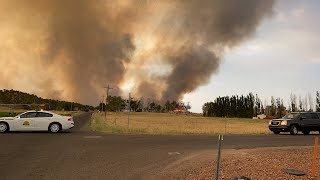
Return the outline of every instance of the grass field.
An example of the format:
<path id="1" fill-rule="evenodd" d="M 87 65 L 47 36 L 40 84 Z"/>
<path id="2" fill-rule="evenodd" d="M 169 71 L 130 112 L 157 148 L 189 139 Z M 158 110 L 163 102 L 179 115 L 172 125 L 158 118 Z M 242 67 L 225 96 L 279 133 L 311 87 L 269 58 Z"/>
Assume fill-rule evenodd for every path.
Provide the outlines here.
<path id="1" fill-rule="evenodd" d="M 4 112 L 0 112 L 0 117 L 13 117 L 19 114 L 20 113 L 14 113 Z"/>
<path id="2" fill-rule="evenodd" d="M 107 113 L 107 119 L 104 118 L 104 113 L 93 113 L 91 121 L 91 130 L 115 133 L 134 134 L 161 134 L 165 135 L 188 134 L 269 134 L 271 133 L 268 128 L 268 121 L 264 120 L 258 120 L 239 118 L 229 118 L 207 117 L 203 117 L 187 115 L 180 115 L 164 113 L 130 113 L 130 127 L 128 130 L 128 113 L 118 112 L 120 113 Z"/>

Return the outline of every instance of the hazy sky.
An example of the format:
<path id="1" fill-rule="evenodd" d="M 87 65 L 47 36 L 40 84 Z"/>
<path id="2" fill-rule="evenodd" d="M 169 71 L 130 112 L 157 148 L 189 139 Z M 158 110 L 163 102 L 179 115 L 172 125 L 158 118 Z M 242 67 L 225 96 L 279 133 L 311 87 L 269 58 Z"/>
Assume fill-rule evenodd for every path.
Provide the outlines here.
<path id="1" fill-rule="evenodd" d="M 304 99 L 308 94 L 315 96 L 316 91 L 320 89 L 319 78 L 320 57 L 319 18 L 320 1 L 314 0 L 304 1 L 300 0 L 258 1 L 221 1 L 217 0 L 197 1 L 138 1 L 128 0 L 119 1 L 55 0 L 22 2 L 11 0 L 1 0 L 0 5 L 0 66 L 4 68 L 0 72 L 0 88 L 13 89 L 36 94 L 43 97 L 75 101 L 86 104 L 97 105 L 105 93 L 104 84 L 111 84 L 113 88 L 111 95 L 127 95 L 130 91 L 135 98 L 150 97 L 161 102 L 168 100 L 180 100 L 183 95 L 183 102 L 190 102 L 193 112 L 201 112 L 204 102 L 213 101 L 218 96 L 247 94 L 251 92 L 259 95 L 263 103 L 269 103 L 271 96 L 283 98 L 287 107 L 291 92 Z"/>
<path id="2" fill-rule="evenodd" d="M 288 1 L 283 0 L 277 3 L 273 17 L 264 21 L 262 25 L 258 28 L 256 35 L 250 40 L 227 52 L 218 73 L 212 75 L 210 83 L 199 88 L 195 92 L 184 95 L 184 101 L 192 103 L 192 111 L 198 112 L 202 112 L 202 106 L 204 102 L 213 101 L 216 97 L 220 96 L 236 94 L 248 94 L 249 92 L 258 93 L 263 103 L 270 102 L 271 96 L 284 98 L 284 102 L 287 107 L 291 92 L 303 97 L 304 99 L 309 92 L 314 97 L 317 90 L 320 90 L 320 83 L 319 79 L 320 75 L 320 14 L 319 10 L 320 6 L 320 1 L 314 0 L 304 1 L 300 0 Z"/>

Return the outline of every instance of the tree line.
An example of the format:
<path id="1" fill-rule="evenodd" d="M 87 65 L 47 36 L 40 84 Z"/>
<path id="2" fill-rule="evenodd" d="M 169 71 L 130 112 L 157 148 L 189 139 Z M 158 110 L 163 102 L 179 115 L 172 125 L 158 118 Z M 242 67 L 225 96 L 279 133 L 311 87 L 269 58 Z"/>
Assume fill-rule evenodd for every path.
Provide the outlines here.
<path id="1" fill-rule="evenodd" d="M 63 110 L 67 111 L 74 110 L 80 110 L 85 111 L 94 110 L 94 106 L 84 105 L 79 103 L 73 102 L 64 101 L 49 99 L 45 99 L 37 96 L 33 94 L 30 94 L 14 90 L 9 90 L 3 89 L 5 90 L 0 90 L 0 104 L 27 104 L 25 105 L 20 105 L 19 108 L 30 109 L 33 104 L 42 104 L 41 108 L 45 109 L 46 110 Z"/>
<path id="2" fill-rule="evenodd" d="M 208 102 L 203 105 L 203 115 L 211 117 L 230 117 L 249 118 L 254 117 L 260 114 L 265 114 L 274 117 L 279 118 L 284 116 L 287 112 L 308 111 L 316 111 L 320 112 L 320 94 L 317 90 L 315 102 L 310 94 L 303 99 L 300 95 L 299 98 L 294 94 L 291 94 L 290 97 L 289 108 L 285 107 L 283 99 L 272 96 L 271 99 L 270 105 L 264 105 L 256 93 L 255 97 L 252 92 L 247 95 L 243 95 L 239 96 L 237 95 L 218 97 L 212 102 Z M 314 102 L 317 104 L 314 106 Z"/>
<path id="3" fill-rule="evenodd" d="M 164 104 L 150 99 L 137 99 L 131 98 L 130 103 L 130 109 L 129 106 L 129 100 L 125 99 L 120 96 L 109 96 L 107 100 L 107 106 L 105 103 L 101 103 L 96 107 L 80 104 L 80 103 L 64 101 L 49 99 L 45 99 L 37 96 L 33 94 L 30 94 L 14 90 L 8 90 L 4 89 L 0 91 L 0 104 L 6 106 L 9 104 L 15 104 L 16 109 L 19 103 L 19 108 L 28 109 L 33 109 L 39 105 L 41 105 L 41 108 L 45 110 L 63 110 L 67 111 L 74 110 L 83 110 L 81 111 L 98 110 L 103 111 L 105 110 L 114 112 L 121 111 L 129 110 L 132 112 L 154 112 L 158 113 L 167 112 L 171 112 L 177 109 L 184 109 L 188 110 L 191 108 L 190 105 L 175 101 L 166 101 Z M 24 103 L 26 105 L 20 105 Z"/>
<path id="4" fill-rule="evenodd" d="M 131 98 L 130 102 L 130 106 L 129 104 L 129 100 L 125 99 L 120 96 L 109 96 L 107 99 L 107 106 L 105 103 L 101 103 L 95 108 L 98 110 L 103 111 L 105 110 L 114 112 L 125 111 L 125 110 L 133 112 L 154 112 L 159 113 L 172 112 L 177 109 L 184 109 L 188 111 L 191 107 L 189 104 L 181 103 L 183 102 L 171 101 L 166 101 L 164 104 L 156 101 L 155 100 L 147 99 L 146 100 L 142 98 L 141 99 L 137 99 Z"/>

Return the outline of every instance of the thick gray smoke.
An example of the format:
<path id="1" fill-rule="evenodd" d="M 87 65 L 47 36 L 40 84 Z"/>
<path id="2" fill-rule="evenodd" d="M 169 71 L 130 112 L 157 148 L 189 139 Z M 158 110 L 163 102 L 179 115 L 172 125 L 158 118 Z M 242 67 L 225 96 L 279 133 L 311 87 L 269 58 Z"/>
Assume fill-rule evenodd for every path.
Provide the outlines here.
<path id="1" fill-rule="evenodd" d="M 0 2 L 0 26 L 4 28 L 0 32 L 0 41 L 5 42 L 0 48 L 0 65 L 6 65 L 8 70 L 0 72 L 0 88 L 10 88 L 28 91 L 52 98 L 63 98 L 91 104 L 96 104 L 103 91 L 103 86 L 108 83 L 118 87 L 125 85 L 128 79 L 134 81 L 135 95 L 157 99 L 161 101 L 182 99 L 183 94 L 191 92 L 208 82 L 211 75 L 217 71 L 225 48 L 232 48 L 253 35 L 257 27 L 263 19 L 271 14 L 274 3 L 272 0 L 229 0 L 151 1 L 122 1 L 100 0 L 95 1 L 85 0 L 33 0 L 25 1 L 5 0 Z M 121 88 L 113 90 L 113 94 L 121 94 Z M 154 61 L 161 65 L 158 69 L 153 67 Z"/>
<path id="2" fill-rule="evenodd" d="M 62 67 L 66 73 L 65 80 L 71 85 L 66 89 L 78 95 L 85 102 L 90 102 L 91 99 L 98 96 L 94 87 L 99 86 L 103 87 L 105 82 L 116 84 L 122 80 L 125 70 L 124 63 L 130 61 L 130 53 L 134 50 L 134 46 L 131 40 L 131 36 L 130 31 L 124 32 L 120 24 L 116 21 L 122 21 L 127 17 L 122 17 L 121 13 L 116 14 L 116 16 L 112 17 L 111 7 L 102 1 L 74 0 L 61 1 L 51 0 L 43 10 L 51 12 L 48 19 L 49 25 L 48 47 L 46 57 L 48 61 L 55 61 L 61 53 L 65 53 L 66 59 L 65 63 Z M 40 3 L 38 2 L 34 3 L 27 2 L 29 6 Z"/>
<path id="3" fill-rule="evenodd" d="M 273 1 L 247 0 L 242 0 L 238 1 L 228 0 L 223 1 L 219 0 L 195 1 L 179 1 L 176 8 L 171 12 L 172 16 L 168 16 L 169 25 L 176 24 L 176 28 L 173 32 L 175 37 L 183 36 L 184 42 L 179 51 L 169 52 L 168 56 L 166 57 L 173 68 L 172 72 L 167 77 L 165 81 L 168 87 L 163 93 L 163 100 L 169 99 L 173 100 L 180 99 L 183 94 L 191 92 L 201 85 L 207 83 L 212 73 L 216 72 L 219 66 L 221 58 L 224 48 L 229 48 L 235 46 L 252 35 L 261 21 L 272 13 Z M 175 43 L 170 43 L 169 47 L 176 48 Z M 172 31 L 168 26 L 164 31 Z"/>

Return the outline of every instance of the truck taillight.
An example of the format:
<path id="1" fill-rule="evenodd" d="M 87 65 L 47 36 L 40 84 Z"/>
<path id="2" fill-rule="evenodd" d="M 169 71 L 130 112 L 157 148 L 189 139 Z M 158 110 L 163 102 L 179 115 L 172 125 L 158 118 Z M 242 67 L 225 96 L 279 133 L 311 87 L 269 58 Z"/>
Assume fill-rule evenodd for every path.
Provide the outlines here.
<path id="1" fill-rule="evenodd" d="M 73 120 L 73 118 L 69 118 L 68 121 L 72 122 Z"/>

